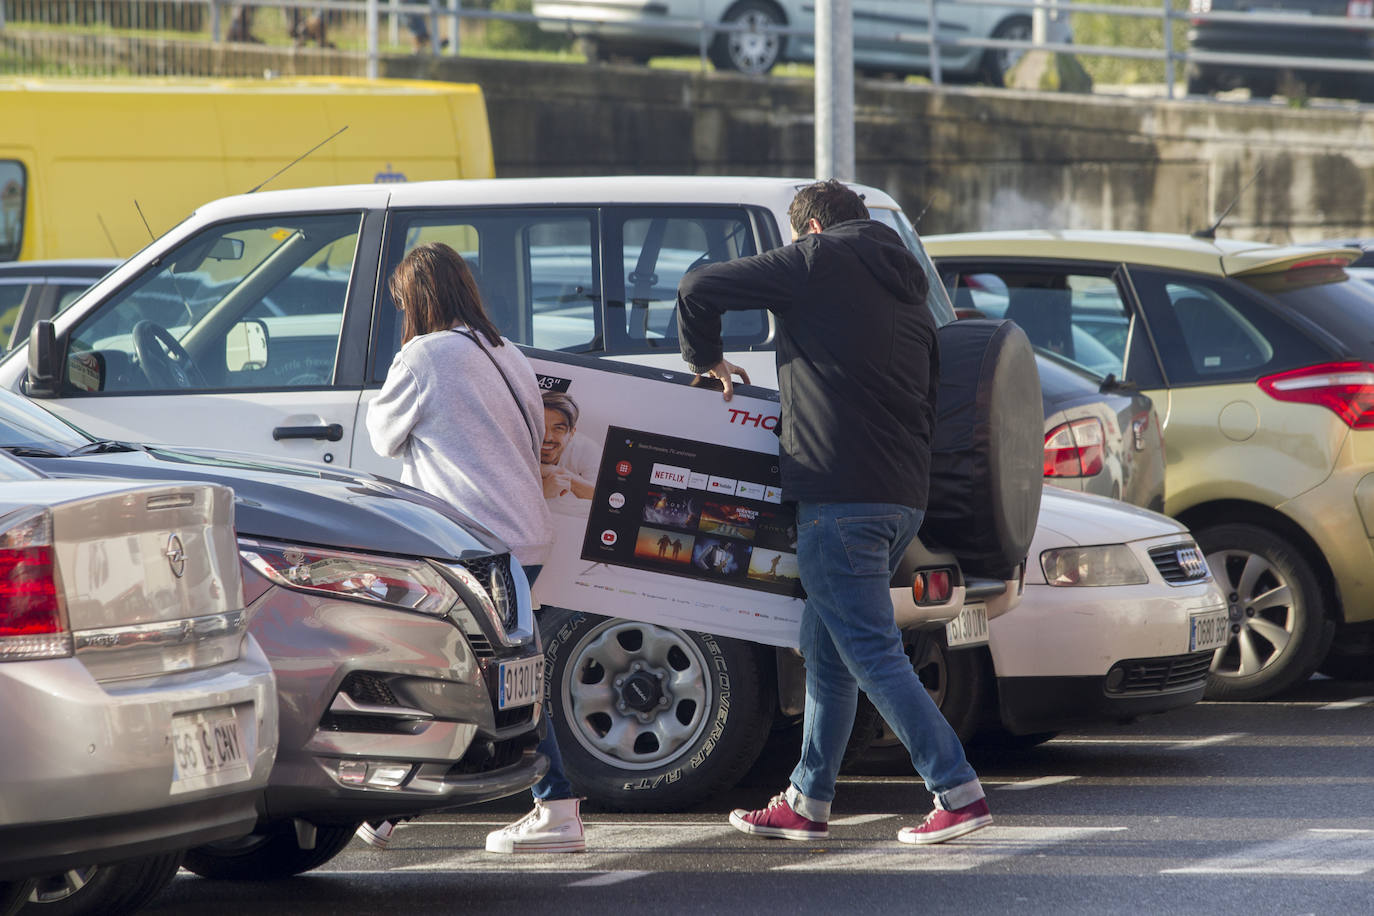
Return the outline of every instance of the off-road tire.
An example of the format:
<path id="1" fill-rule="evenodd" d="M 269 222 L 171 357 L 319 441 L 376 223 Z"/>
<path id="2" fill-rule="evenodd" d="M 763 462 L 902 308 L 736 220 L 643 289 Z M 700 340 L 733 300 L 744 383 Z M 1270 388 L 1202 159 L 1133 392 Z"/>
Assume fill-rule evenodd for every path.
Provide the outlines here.
<path id="1" fill-rule="evenodd" d="M 770 733 L 777 700 L 759 647 L 739 640 L 554 608 L 544 608 L 539 624 L 545 647 L 545 700 L 567 774 L 574 790 L 605 809 L 629 811 L 678 811 L 734 786 L 758 757 Z M 615 703 L 627 695 L 614 682 L 637 674 L 654 679 L 667 703 L 644 712 L 646 722 L 629 706 L 622 712 Z M 634 740 L 621 751 L 600 744 L 616 728 Z M 662 716 L 668 729 L 665 744 L 654 730 Z"/>
<path id="2" fill-rule="evenodd" d="M 273 823 L 246 837 L 204 845 L 188 851 L 184 865 L 187 869 L 204 878 L 227 880 L 278 880 L 309 871 L 324 864 L 342 852 L 353 837 L 358 826 L 317 826 L 314 849 L 303 849 L 298 845 L 294 825 L 288 820 Z"/>
<path id="3" fill-rule="evenodd" d="M 1325 658 L 1334 633 L 1334 620 L 1324 612 L 1321 589 L 1311 566 L 1298 550 L 1269 530 L 1251 524 L 1235 523 L 1217 525 L 1196 531 L 1194 535 L 1232 611 L 1232 639 L 1214 658 L 1205 697 L 1218 700 L 1260 700 L 1276 695 L 1307 679 Z"/>
<path id="4" fill-rule="evenodd" d="M 179 851 L 158 856 L 152 856 L 96 867 L 89 870 L 76 869 L 66 873 L 40 878 L 26 905 L 20 909 L 21 916 L 122 916 L 134 913 L 147 904 L 171 882 L 182 863 L 183 852 Z M 66 876 L 81 872 L 84 883 L 75 889 L 69 889 L 72 883 Z"/>

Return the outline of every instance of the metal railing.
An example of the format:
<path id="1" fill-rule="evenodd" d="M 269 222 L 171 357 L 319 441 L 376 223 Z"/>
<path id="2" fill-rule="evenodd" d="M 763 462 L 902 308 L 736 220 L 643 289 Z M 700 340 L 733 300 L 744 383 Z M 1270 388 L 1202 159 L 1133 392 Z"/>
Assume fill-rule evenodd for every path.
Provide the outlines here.
<path id="1" fill-rule="evenodd" d="M 104 75 L 262 75 L 266 73 L 378 75 L 381 56 L 400 53 L 461 54 L 462 24 L 499 21 L 534 24 L 545 31 L 596 37 L 609 28 L 623 35 L 626 23 L 593 17 L 549 17 L 463 6 L 463 0 L 256 0 L 252 4 L 221 0 L 0 0 L 0 72 L 23 74 Z M 964 48 L 1019 52 L 1034 50 L 1162 62 L 1165 94 L 1173 98 L 1179 66 L 1204 66 L 1374 75 L 1374 60 L 1220 52 L 1178 47 L 1173 37 L 1179 23 L 1265 25 L 1311 29 L 1374 30 L 1374 19 L 1273 13 L 1211 12 L 1209 0 L 1192 0 L 1193 10 L 1174 9 L 1168 0 L 1155 7 L 1046 0 L 956 0 L 960 4 L 1025 10 L 1029 16 L 1092 14 L 1161 21 L 1163 39 L 1158 47 L 1131 47 L 954 35 L 942 29 L 933 39 L 929 31 L 898 32 L 893 39 L 927 60 L 924 68 L 936 84 L 944 82 L 944 59 Z M 780 40 L 812 34 L 808 28 L 714 22 L 701 18 L 662 18 L 645 27 L 658 35 L 681 35 L 676 44 L 696 50 L 702 69 L 708 69 L 711 43 L 725 33 L 776 34 Z M 940 6 L 954 0 L 926 0 L 930 17 L 938 20 Z"/>

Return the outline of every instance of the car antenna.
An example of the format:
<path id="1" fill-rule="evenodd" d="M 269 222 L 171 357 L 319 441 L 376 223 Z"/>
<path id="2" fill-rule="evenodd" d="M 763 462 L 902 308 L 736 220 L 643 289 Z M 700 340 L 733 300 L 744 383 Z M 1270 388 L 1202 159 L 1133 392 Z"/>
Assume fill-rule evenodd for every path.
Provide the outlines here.
<path id="1" fill-rule="evenodd" d="M 254 193 L 296 164 L 301 161 L 348 129 L 348 125 L 344 125 L 337 131 L 283 167 L 246 193 Z"/>
<path id="2" fill-rule="evenodd" d="M 115 257 L 120 258 L 121 256 L 109 230 L 102 216 L 96 212 L 96 217 L 105 235 Z"/>
<path id="3" fill-rule="evenodd" d="M 1257 167 L 1254 174 L 1231 202 L 1208 228 L 1195 231 L 1191 234 L 1195 239 L 1214 240 L 1216 236 L 1216 230 L 1238 202 L 1243 194 L 1262 172 L 1262 167 Z"/>
<path id="4" fill-rule="evenodd" d="M 915 229 L 919 226 L 920 221 L 933 204 L 934 197 L 933 193 L 928 199 L 923 208 L 912 223 L 912 228 Z"/>

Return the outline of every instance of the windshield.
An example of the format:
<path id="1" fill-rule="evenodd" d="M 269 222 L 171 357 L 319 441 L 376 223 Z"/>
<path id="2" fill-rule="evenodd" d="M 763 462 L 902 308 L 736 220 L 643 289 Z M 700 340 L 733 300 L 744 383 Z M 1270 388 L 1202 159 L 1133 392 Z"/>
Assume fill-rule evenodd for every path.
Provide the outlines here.
<path id="1" fill-rule="evenodd" d="M 915 231 L 902 211 L 888 208 L 869 207 L 871 218 L 895 230 L 920 263 L 927 276 L 929 286 L 928 305 L 935 318 L 937 327 L 953 322 L 955 318 L 954 308 L 943 285 L 939 280 L 940 276 Z"/>
<path id="2" fill-rule="evenodd" d="M 80 431 L 23 397 L 8 391 L 0 390 L 0 448 L 32 448 L 58 451 L 63 453 L 88 444 L 92 439 Z"/>

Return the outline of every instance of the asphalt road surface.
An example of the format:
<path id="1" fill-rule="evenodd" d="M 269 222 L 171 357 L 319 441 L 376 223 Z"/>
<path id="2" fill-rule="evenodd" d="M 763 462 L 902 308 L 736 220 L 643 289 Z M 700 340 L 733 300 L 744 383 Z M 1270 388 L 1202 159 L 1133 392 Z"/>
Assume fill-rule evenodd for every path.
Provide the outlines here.
<path id="1" fill-rule="evenodd" d="M 402 824 L 389 851 L 376 851 L 358 841 L 317 872 L 273 883 L 214 882 L 182 873 L 145 913 L 226 916 L 277 914 L 623 914 L 730 913 L 1374 914 L 1374 684 L 1316 680 L 1277 703 L 1207 703 L 1132 724 L 1074 731 L 1027 752 L 974 755 L 995 819 L 993 826 L 942 846 L 912 847 L 895 842 L 898 827 L 918 822 L 930 807 L 929 796 L 914 776 L 876 773 L 842 776 L 827 843 L 803 843 L 746 837 L 725 822 L 731 807 L 758 807 L 785 784 L 792 750 L 780 739 L 742 786 L 692 812 L 669 815 L 633 815 L 587 812 L 587 854 L 496 856 L 483 852 L 484 834 L 525 812 L 526 797 Z"/>

